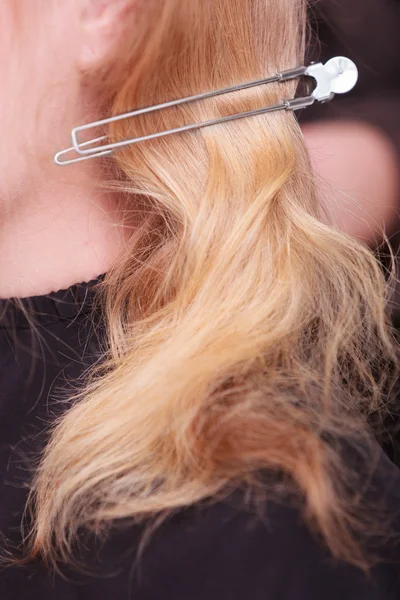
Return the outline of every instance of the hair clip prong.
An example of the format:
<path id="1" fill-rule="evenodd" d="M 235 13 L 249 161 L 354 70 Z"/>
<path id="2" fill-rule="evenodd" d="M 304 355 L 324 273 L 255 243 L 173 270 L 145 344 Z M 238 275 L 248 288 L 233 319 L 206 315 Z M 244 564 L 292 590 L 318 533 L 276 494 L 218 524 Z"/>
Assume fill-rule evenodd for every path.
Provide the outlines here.
<path id="1" fill-rule="evenodd" d="M 278 110 L 299 110 L 312 105 L 315 101 L 324 102 L 331 101 L 336 94 L 343 94 L 353 89 L 358 79 L 358 73 L 356 65 L 349 59 L 344 57 L 334 57 L 325 64 L 319 63 L 314 63 L 285 71 L 268 78 L 249 82 L 231 87 L 187 97 L 140 109 L 77 127 L 72 130 L 72 147 L 57 153 L 54 160 L 59 165 L 71 164 L 92 158 L 110 156 L 114 151 L 132 144 L 162 137 L 176 133 L 185 132 L 238 119 L 259 115 Z M 308 96 L 285 100 L 279 104 L 259 109 L 227 116 L 199 123 L 191 124 L 143 136 L 107 144 L 92 145 L 107 141 L 108 137 L 104 135 L 88 141 L 82 142 L 78 141 L 78 135 L 85 131 L 98 127 L 105 126 L 111 123 L 148 113 L 179 105 L 274 82 L 284 82 L 307 75 L 315 80 L 316 85 L 312 93 Z M 80 156 L 76 158 L 63 160 L 63 156 L 75 151 Z"/>

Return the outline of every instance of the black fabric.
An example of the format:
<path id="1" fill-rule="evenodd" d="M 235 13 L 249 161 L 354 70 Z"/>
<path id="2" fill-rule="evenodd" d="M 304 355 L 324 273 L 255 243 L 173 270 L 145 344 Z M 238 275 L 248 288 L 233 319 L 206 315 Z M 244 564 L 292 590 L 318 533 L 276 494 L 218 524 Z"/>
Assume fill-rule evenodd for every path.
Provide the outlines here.
<path id="1" fill-rule="evenodd" d="M 85 560 L 88 567 L 95 568 L 95 575 L 84 575 L 68 569 L 61 575 L 52 575 L 39 563 L 25 567 L 0 568 L 0 600 L 222 600 L 393 600 L 400 597 L 400 553 L 390 543 L 385 550 L 396 563 L 383 563 L 374 569 L 369 580 L 359 569 L 334 562 L 317 537 L 305 526 L 300 515 L 294 508 L 268 503 L 263 520 L 240 507 L 233 494 L 225 500 L 212 504 L 200 504 L 180 511 L 168 519 L 155 534 L 138 564 L 135 557 L 142 529 L 137 525 L 111 531 L 105 543 L 88 545 Z M 83 377 L 86 368 L 101 357 L 101 316 L 91 312 L 97 282 L 101 278 L 44 296 L 22 299 L 19 306 L 12 300 L 0 300 L 0 530 L 4 548 L 20 540 L 19 527 L 30 481 L 29 462 L 46 444 L 46 427 L 60 411 L 59 399 L 65 399 Z M 392 465 L 375 489 L 377 498 L 389 497 L 393 509 L 400 508 L 400 488 L 398 470 Z M 36 333 L 31 332 L 25 311 L 36 320 Z"/>

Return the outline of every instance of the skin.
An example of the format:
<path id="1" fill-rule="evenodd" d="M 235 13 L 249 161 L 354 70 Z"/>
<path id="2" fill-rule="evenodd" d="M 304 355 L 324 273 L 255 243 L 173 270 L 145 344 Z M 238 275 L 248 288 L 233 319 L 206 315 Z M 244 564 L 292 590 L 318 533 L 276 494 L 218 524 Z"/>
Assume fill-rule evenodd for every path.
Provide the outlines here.
<path id="1" fill-rule="evenodd" d="M 398 219 L 398 202 L 400 196 L 398 158 L 395 148 L 385 134 L 373 126 L 365 122 L 350 121 L 317 123 L 304 125 L 303 131 L 320 187 L 334 221 L 341 230 L 372 246 L 382 240 L 382 230 L 390 230 Z"/>
<path id="2" fill-rule="evenodd" d="M 118 37 L 123 31 L 127 0 L 55 0 L 53 9 L 43 10 L 42 0 L 10 0 L 0 2 L 0 115 L 1 138 L 0 145 L 0 297 L 21 297 L 44 294 L 92 279 L 107 270 L 130 234 L 132 224 L 124 224 L 118 210 L 117 196 L 93 188 L 92 182 L 102 180 L 101 163 L 95 160 L 64 168 L 53 165 L 53 156 L 58 151 L 71 146 L 70 133 L 73 126 L 102 118 L 96 106 L 97 90 L 94 84 L 96 74 L 117 47 Z M 22 6 L 22 19 L 14 20 L 11 6 Z"/>
<path id="3" fill-rule="evenodd" d="M 63 168 L 53 165 L 53 154 L 70 145 L 70 131 L 75 126 L 105 117 L 97 109 L 98 90 L 95 83 L 98 72 L 115 52 L 126 25 L 126 10 L 135 10 L 135 0 L 55 0 L 51 5 L 39 0 L 3 0 L 0 4 L 0 123 L 1 132 L 0 151 L 0 298 L 42 295 L 94 278 L 108 269 L 128 238 L 133 225 L 124 221 L 119 213 L 117 196 L 93 188 L 92 182 L 102 180 L 101 162 L 94 160 Z M 349 232 L 362 238 L 371 237 L 376 229 L 376 222 L 392 218 L 397 196 L 397 182 L 394 154 L 388 141 L 377 131 L 357 123 L 343 125 L 308 125 L 304 130 L 314 165 L 324 188 L 328 185 L 337 190 L 335 206 L 340 225 Z M 355 204 L 346 194 L 361 204 L 355 216 L 348 219 L 348 205 L 354 213 Z M 22 8 L 21 15 L 15 18 L 13 8 Z"/>

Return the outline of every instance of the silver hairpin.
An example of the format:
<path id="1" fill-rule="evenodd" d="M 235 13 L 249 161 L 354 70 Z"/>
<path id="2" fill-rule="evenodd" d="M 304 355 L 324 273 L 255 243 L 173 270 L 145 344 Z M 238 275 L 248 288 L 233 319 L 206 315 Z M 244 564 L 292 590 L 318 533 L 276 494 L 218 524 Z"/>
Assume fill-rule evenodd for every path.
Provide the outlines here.
<path id="1" fill-rule="evenodd" d="M 335 95 L 346 93 L 353 89 L 358 79 L 358 71 L 354 62 L 345 57 L 334 57 L 324 64 L 320 63 L 314 63 L 278 73 L 271 77 L 242 84 L 231 87 L 187 97 L 144 108 L 80 126 L 74 128 L 71 133 L 73 146 L 56 154 L 54 158 L 55 163 L 59 165 L 67 165 L 98 157 L 109 156 L 117 149 L 133 144 L 177 133 L 219 124 L 224 122 L 262 114 L 279 110 L 298 110 L 312 105 L 315 101 L 324 102 L 332 100 Z M 101 126 L 147 113 L 179 105 L 274 82 L 283 82 L 304 76 L 315 78 L 316 85 L 312 93 L 308 96 L 286 100 L 279 104 L 255 110 L 235 114 L 204 122 L 184 126 L 143 136 L 112 143 L 100 143 L 107 141 L 109 136 L 105 135 L 83 142 L 78 141 L 78 135 L 82 132 Z M 71 159 L 63 159 L 69 152 L 76 152 L 80 157 Z"/>

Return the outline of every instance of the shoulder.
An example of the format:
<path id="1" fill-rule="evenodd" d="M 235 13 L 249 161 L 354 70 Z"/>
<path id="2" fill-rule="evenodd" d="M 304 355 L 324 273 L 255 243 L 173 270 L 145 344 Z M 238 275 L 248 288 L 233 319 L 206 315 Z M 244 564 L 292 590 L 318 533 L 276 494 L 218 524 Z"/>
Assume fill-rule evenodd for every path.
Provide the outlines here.
<path id="1" fill-rule="evenodd" d="M 395 589 L 400 589 L 395 584 L 397 569 L 382 563 L 368 578 L 360 569 L 334 560 L 320 539 L 312 533 L 305 523 L 300 511 L 270 502 L 267 506 L 263 518 L 242 510 L 220 505 L 210 508 L 207 515 L 198 518 L 196 529 L 192 529 L 193 563 L 203 566 L 202 579 L 208 582 L 204 597 L 215 598 L 215 588 L 223 589 L 226 596 L 233 600 L 248 597 L 254 600 L 274 600 L 278 598 L 282 600 L 338 600 L 375 600 L 392 598 Z M 181 560 L 189 559 L 188 546 L 183 542 Z"/>
<path id="2" fill-rule="evenodd" d="M 220 501 L 202 502 L 178 511 L 164 520 L 149 537 L 142 552 L 137 552 L 143 537 L 143 526 L 131 525 L 113 529 L 99 548 L 87 543 L 87 558 L 99 566 L 104 577 L 87 579 L 85 592 L 88 599 L 111 597 L 129 599 L 163 600 L 168 597 L 177 600 L 339 600 L 400 600 L 400 548 L 391 553 L 392 563 L 382 562 L 373 569 L 368 577 L 359 569 L 350 565 L 335 561 L 321 540 L 307 526 L 300 511 L 296 507 L 267 501 L 258 512 L 245 508 L 241 492 L 235 491 Z M 400 508 L 400 474 L 393 464 L 383 458 L 383 464 L 373 485 L 374 498 L 387 497 L 388 504 L 398 513 Z M 392 525 L 400 532 L 400 523 Z"/>
<path id="3" fill-rule="evenodd" d="M 306 526 L 298 510 L 269 502 L 262 517 L 244 509 L 229 501 L 205 505 L 197 505 L 184 510 L 167 519 L 151 538 L 140 559 L 140 567 L 135 566 L 131 555 L 125 555 L 125 564 L 119 577 L 124 577 L 124 573 L 136 573 L 129 582 L 138 595 L 145 590 L 149 598 L 156 600 L 167 597 L 189 600 L 229 600 L 322 600 L 395 600 L 400 580 L 396 583 L 398 569 L 392 565 L 380 565 L 368 578 L 360 569 L 343 563 L 335 562 L 320 540 Z M 126 549 L 132 544 L 131 531 L 115 536 L 112 542 L 116 551 L 121 549 L 121 535 L 126 540 L 123 544 Z M 109 549 L 113 557 L 119 554 Z"/>

